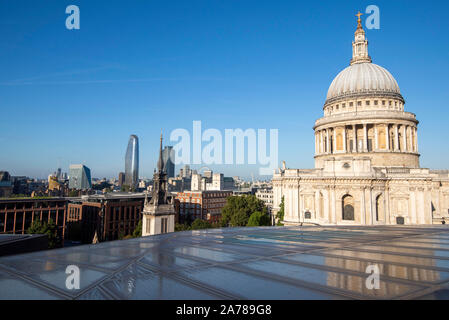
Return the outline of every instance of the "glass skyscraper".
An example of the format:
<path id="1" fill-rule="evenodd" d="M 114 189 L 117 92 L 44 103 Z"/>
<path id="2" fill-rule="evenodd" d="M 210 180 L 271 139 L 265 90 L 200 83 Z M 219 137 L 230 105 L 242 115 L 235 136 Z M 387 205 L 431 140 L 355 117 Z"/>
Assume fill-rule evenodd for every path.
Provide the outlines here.
<path id="1" fill-rule="evenodd" d="M 174 165 L 175 158 L 175 154 L 172 146 L 166 146 L 163 150 L 162 156 L 164 165 L 164 170 L 166 173 L 168 178 L 176 176 L 175 175 L 175 163 Z"/>
<path id="2" fill-rule="evenodd" d="M 81 164 L 77 165 L 70 165 L 69 170 L 69 188 L 72 189 L 82 190 L 91 189 L 92 186 L 91 181 L 91 173 L 89 168 Z"/>
<path id="3" fill-rule="evenodd" d="M 137 188 L 138 183 L 139 171 L 139 150 L 138 137 L 135 135 L 130 135 L 129 141 L 125 158 L 125 184 L 133 188 Z"/>

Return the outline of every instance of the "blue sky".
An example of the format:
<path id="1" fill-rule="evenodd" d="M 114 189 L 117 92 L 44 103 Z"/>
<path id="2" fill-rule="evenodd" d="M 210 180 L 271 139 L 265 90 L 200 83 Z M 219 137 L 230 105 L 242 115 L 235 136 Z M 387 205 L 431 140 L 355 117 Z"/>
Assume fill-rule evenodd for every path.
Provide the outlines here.
<path id="1" fill-rule="evenodd" d="M 158 141 L 161 127 L 167 135 L 177 127 L 192 131 L 192 121 L 201 119 L 203 129 L 248 128 L 279 129 L 279 160 L 286 160 L 288 167 L 310 168 L 314 166 L 314 139 L 312 127 L 316 119 L 322 116 L 322 108 L 330 81 L 349 63 L 357 10 L 364 12 L 367 5 L 374 4 L 380 8 L 380 30 L 366 30 L 372 61 L 388 69 L 397 80 L 406 101 L 406 110 L 416 114 L 419 121 L 419 149 L 421 153 L 421 166 L 439 169 L 449 168 L 449 141 L 447 137 L 449 114 L 449 40 L 448 1 L 275 1 L 245 0 L 161 1 L 139 0 L 121 1 L 63 0 L 0 0 L 0 107 L 2 118 L 0 129 L 0 170 L 7 170 L 12 174 L 45 177 L 59 166 L 66 172 L 70 163 L 83 163 L 91 168 L 93 177 L 112 177 L 124 170 L 124 157 L 130 133 L 138 135 L 140 140 L 140 176 L 151 177 L 157 158 Z M 81 13 L 81 30 L 67 30 L 65 8 L 72 4 L 78 5 Z M 258 166 L 211 166 L 229 175 L 258 175 Z"/>

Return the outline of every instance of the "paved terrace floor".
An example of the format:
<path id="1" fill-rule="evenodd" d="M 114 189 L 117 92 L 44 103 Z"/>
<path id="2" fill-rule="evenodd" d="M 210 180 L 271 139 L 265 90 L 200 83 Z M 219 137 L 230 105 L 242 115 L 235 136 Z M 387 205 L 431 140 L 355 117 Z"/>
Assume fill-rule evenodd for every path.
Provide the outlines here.
<path id="1" fill-rule="evenodd" d="M 163 235 L 37 252 L 0 258 L 0 299 L 179 299 L 183 300 L 200 299 L 449 299 L 449 230 L 448 226 L 410 227 L 405 226 L 349 227 L 325 227 L 305 226 L 292 227 L 234 228 L 172 233 Z M 80 289 L 68 290 L 65 285 L 67 276 L 65 272 L 68 265 L 77 265 L 80 270 Z M 370 289 L 366 288 L 366 267 L 371 264 L 377 264 L 380 271 L 380 289 Z"/>

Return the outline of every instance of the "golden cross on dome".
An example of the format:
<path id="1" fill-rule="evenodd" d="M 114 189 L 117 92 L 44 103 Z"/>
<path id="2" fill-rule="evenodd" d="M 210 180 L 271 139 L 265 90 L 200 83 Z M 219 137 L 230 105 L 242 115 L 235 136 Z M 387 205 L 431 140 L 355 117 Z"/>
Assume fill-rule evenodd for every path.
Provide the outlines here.
<path id="1" fill-rule="evenodd" d="M 364 14 L 360 13 L 360 10 L 355 16 L 359 17 L 358 18 L 358 22 L 362 21 L 361 20 L 360 17 Z"/>

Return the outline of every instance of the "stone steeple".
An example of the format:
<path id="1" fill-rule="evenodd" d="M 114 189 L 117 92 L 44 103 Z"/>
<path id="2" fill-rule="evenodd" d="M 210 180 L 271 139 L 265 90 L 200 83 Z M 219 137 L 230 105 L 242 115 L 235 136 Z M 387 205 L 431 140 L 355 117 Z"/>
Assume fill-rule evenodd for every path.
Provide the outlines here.
<path id="1" fill-rule="evenodd" d="M 167 175 L 164 171 L 164 167 L 162 153 L 162 144 L 163 138 L 161 132 L 160 141 L 159 158 L 157 166 L 157 170 L 154 174 L 153 179 L 153 185 L 152 196 L 150 202 L 151 205 L 155 205 L 167 204 L 169 203 L 167 199 L 168 188 L 167 179 Z"/>
<path id="2" fill-rule="evenodd" d="M 368 41 L 365 37 L 365 32 L 362 26 L 360 16 L 363 15 L 359 12 L 355 15 L 358 17 L 354 40 L 352 43 L 353 51 L 352 60 L 351 58 L 350 65 L 358 63 L 370 63 L 372 62 L 371 58 L 368 53 Z"/>
<path id="3" fill-rule="evenodd" d="M 168 192 L 168 188 L 167 175 L 164 168 L 162 153 L 162 134 L 161 132 L 158 164 L 153 177 L 153 188 L 149 202 L 146 194 L 145 198 L 143 214 L 142 236 L 161 234 L 161 233 L 174 232 L 175 216 L 174 201 L 173 197 L 169 197 Z"/>

